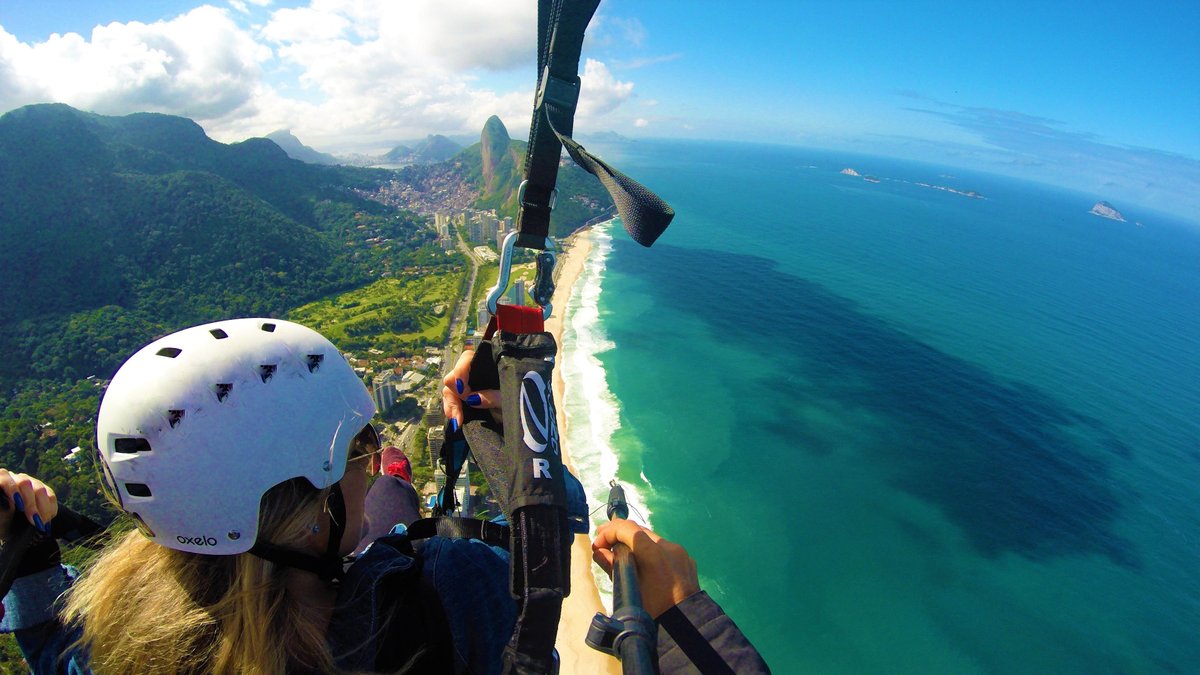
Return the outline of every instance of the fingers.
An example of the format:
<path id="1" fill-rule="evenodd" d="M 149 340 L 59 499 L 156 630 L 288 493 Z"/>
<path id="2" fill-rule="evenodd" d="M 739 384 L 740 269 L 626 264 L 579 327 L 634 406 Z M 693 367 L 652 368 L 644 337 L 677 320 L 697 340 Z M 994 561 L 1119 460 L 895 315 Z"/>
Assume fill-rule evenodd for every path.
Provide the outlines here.
<path id="1" fill-rule="evenodd" d="M 600 566 L 610 577 L 613 571 L 614 555 L 611 550 L 603 548 L 597 548 L 593 545 L 592 557 L 594 562 Z"/>
<path id="2" fill-rule="evenodd" d="M 464 422 L 463 412 L 465 407 L 489 410 L 498 422 L 502 422 L 501 409 L 501 396 L 499 390 L 490 390 L 472 391 L 467 382 L 474 351 L 465 351 L 459 358 L 456 364 L 443 380 L 443 411 L 447 419 L 451 421 L 452 429 L 458 429 Z"/>
<path id="3" fill-rule="evenodd" d="M 501 407 L 501 396 L 499 390 L 482 390 L 475 392 L 470 392 L 463 398 L 463 402 L 467 405 L 475 408 L 486 409 L 493 409 Z"/>
<path id="4" fill-rule="evenodd" d="M 592 542 L 593 559 L 611 577 L 614 558 L 612 548 L 617 542 L 626 545 L 632 554 L 639 570 L 646 566 L 656 565 L 662 562 L 663 552 L 657 548 L 657 544 L 663 541 L 661 537 L 652 531 L 628 520 L 615 520 L 601 525 L 597 530 L 596 538 Z"/>
<path id="5" fill-rule="evenodd" d="M 474 354 L 474 350 L 468 350 L 461 353 L 455 365 L 448 373 L 443 380 L 444 386 L 453 390 L 457 389 L 461 390 L 465 386 Z"/>
<path id="6" fill-rule="evenodd" d="M 629 546 L 632 552 L 637 546 L 639 539 L 645 537 L 649 542 L 658 543 L 663 539 L 651 530 L 629 520 L 620 519 L 605 523 L 598 527 L 596 538 L 593 542 L 593 548 L 611 549 L 613 544 L 619 542 Z"/>
<path id="7" fill-rule="evenodd" d="M 463 412 L 465 407 L 490 410 L 495 414 L 501 409 L 501 395 L 499 390 L 482 390 L 474 393 L 464 384 L 462 394 L 458 393 L 457 389 L 444 386 L 442 391 L 443 405 L 443 410 L 448 420 L 453 420 L 452 427 L 461 426 L 464 421 Z"/>
<path id="8" fill-rule="evenodd" d="M 57 498 L 52 489 L 39 481 L 38 486 L 34 491 L 34 495 L 36 503 L 36 512 L 34 516 L 35 526 L 40 514 L 40 519 L 44 525 L 43 530 L 48 532 L 51 520 L 56 517 L 58 509 Z"/>
<path id="9" fill-rule="evenodd" d="M 593 545 L 593 560 L 611 576 L 613 572 L 614 555 L 612 549 L 615 544 L 620 543 L 628 547 L 635 565 L 645 610 L 655 618 L 700 590 L 695 562 L 681 545 L 665 540 L 649 529 L 627 520 L 617 520 L 599 526 Z"/>
<path id="10" fill-rule="evenodd" d="M 447 419 L 451 421 L 452 427 L 456 429 L 463 423 L 463 413 L 462 396 L 468 389 L 466 385 L 471 363 L 474 356 L 474 350 L 467 350 L 460 355 L 455 365 L 447 374 L 443 380 L 443 411 Z"/>
<path id="11" fill-rule="evenodd" d="M 58 506 L 56 496 L 51 488 L 35 478 L 21 473 L 14 474 L 0 468 L 0 488 L 4 495 L 4 512 L 16 515 L 14 511 L 20 511 L 30 523 L 43 532 L 49 532 L 51 520 L 57 515 Z"/>
<path id="12" fill-rule="evenodd" d="M 462 402 L 458 395 L 450 388 L 444 386 L 442 391 L 443 405 L 443 411 L 447 419 L 450 420 L 451 425 L 454 430 L 461 427 L 463 420 L 463 407 Z"/>

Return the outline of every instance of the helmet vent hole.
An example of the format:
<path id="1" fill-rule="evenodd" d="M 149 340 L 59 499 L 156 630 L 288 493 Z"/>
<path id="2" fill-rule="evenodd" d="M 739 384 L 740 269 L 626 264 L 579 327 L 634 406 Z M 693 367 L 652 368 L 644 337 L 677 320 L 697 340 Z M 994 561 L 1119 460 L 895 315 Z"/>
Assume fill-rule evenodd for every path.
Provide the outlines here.
<path id="1" fill-rule="evenodd" d="M 214 388 L 218 402 L 224 402 L 233 388 L 233 383 L 219 383 L 214 386 Z"/>
<path id="2" fill-rule="evenodd" d="M 320 365 L 323 360 L 323 354 L 310 354 L 307 358 L 307 365 L 310 373 L 314 372 L 319 369 Z"/>
<path id="3" fill-rule="evenodd" d="M 228 337 L 228 334 L 224 330 L 217 328 L 219 329 L 213 329 L 209 331 L 212 336 L 216 339 L 224 339 Z"/>
<path id="4" fill-rule="evenodd" d="M 147 452 L 151 451 L 151 447 L 148 441 L 143 438 L 123 438 L 115 440 L 115 452 L 119 453 L 134 454 L 140 452 Z"/>
<path id="5" fill-rule="evenodd" d="M 126 490 L 129 495 L 135 497 L 151 497 L 152 495 L 150 489 L 146 484 L 138 483 L 125 483 Z"/>
<path id="6" fill-rule="evenodd" d="M 163 348 L 158 351 L 156 355 L 170 358 L 175 358 L 180 354 L 182 350 L 178 348 L 168 347 L 167 348 Z"/>
<path id="7" fill-rule="evenodd" d="M 276 328 L 276 324 L 272 323 L 263 323 L 260 327 L 262 331 L 267 332 L 274 332 Z"/>
<path id="8" fill-rule="evenodd" d="M 269 381 L 277 370 L 277 365 L 265 364 L 260 366 L 260 376 L 264 384 Z"/>
<path id="9" fill-rule="evenodd" d="M 185 411 L 183 410 L 168 410 L 168 420 L 172 428 L 176 427 L 184 417 Z"/>

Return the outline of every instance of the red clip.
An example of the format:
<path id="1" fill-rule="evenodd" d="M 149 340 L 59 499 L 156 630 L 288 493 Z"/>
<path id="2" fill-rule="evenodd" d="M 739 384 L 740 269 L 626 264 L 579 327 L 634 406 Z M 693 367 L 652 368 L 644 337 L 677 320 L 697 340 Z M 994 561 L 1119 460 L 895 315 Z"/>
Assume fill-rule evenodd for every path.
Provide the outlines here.
<path id="1" fill-rule="evenodd" d="M 499 304 L 496 314 L 489 323 L 483 339 L 490 339 L 494 334 L 496 330 L 513 333 L 522 334 L 540 333 L 544 331 L 543 309 L 539 307 L 528 307 L 504 304 Z"/>

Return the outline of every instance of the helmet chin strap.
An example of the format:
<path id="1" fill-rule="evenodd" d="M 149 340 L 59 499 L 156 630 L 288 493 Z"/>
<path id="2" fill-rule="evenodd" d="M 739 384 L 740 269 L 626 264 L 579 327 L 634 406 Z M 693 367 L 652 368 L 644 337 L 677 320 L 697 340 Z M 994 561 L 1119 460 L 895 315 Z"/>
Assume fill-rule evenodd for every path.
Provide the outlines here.
<path id="1" fill-rule="evenodd" d="M 256 543 L 249 551 L 253 555 L 281 566 L 304 570 L 313 573 L 326 582 L 339 581 L 343 578 L 344 572 L 341 561 L 342 557 L 339 552 L 346 525 L 346 513 L 344 497 L 339 483 L 335 483 L 331 489 L 327 504 L 330 516 L 330 530 L 326 549 L 323 555 L 319 556 L 286 548 L 262 541 Z"/>

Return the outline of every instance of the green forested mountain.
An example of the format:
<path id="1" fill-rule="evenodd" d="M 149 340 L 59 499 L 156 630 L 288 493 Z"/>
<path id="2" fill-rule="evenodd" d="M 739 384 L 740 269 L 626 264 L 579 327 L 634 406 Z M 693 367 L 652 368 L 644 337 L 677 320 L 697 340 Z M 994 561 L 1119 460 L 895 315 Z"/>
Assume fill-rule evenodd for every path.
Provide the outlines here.
<path id="1" fill-rule="evenodd" d="M 98 498 L 89 492 L 90 478 L 74 475 L 62 464 L 61 455 L 78 443 L 89 447 L 98 387 L 134 349 L 161 334 L 208 320 L 249 315 L 279 315 L 291 307 L 366 283 L 386 264 L 363 230 L 395 242 L 416 260 L 434 236 L 417 218 L 363 198 L 393 175 L 385 171 L 311 165 L 290 159 L 276 144 L 263 138 L 227 145 L 209 139 L 198 125 L 188 119 L 156 114 L 104 117 L 57 104 L 16 109 L 0 118 L 0 347 L 0 465 L 55 478 L 74 505 L 97 510 Z"/>
<path id="2" fill-rule="evenodd" d="M 496 209 L 500 215 L 516 217 L 518 209 L 517 196 L 524 169 L 524 158 L 528 143 L 511 139 L 503 122 L 495 115 L 487 120 L 481 135 L 481 141 L 461 151 L 450 161 L 461 166 L 466 178 L 481 194 L 474 206 L 483 209 Z M 611 210 L 611 199 L 599 180 L 569 160 L 560 166 L 558 181 L 559 198 L 551 217 L 551 234 L 564 237 L 591 219 Z"/>
<path id="3" fill-rule="evenodd" d="M 106 515 L 90 460 L 69 464 L 62 458 L 77 444 L 90 456 L 95 412 L 104 383 L 130 353 L 158 335 L 206 321 L 250 315 L 283 315 L 287 310 L 358 287 L 405 267 L 456 264 L 433 245 L 435 234 L 416 216 L 369 199 L 398 175 L 390 171 L 308 164 L 290 158 L 277 144 L 264 138 L 226 145 L 212 140 L 190 119 L 146 113 L 110 118 L 60 105 L 36 105 L 0 116 L 0 351 L 0 466 L 34 473 L 52 482 L 65 502 L 98 518 Z M 443 164 L 411 169 L 466 183 L 480 195 L 476 206 L 497 208 L 502 215 L 515 215 L 525 143 L 511 140 L 498 118 L 491 119 L 478 143 Z M 597 180 L 572 165 L 560 169 L 560 196 L 551 222 L 563 235 L 606 210 L 611 202 Z"/>

